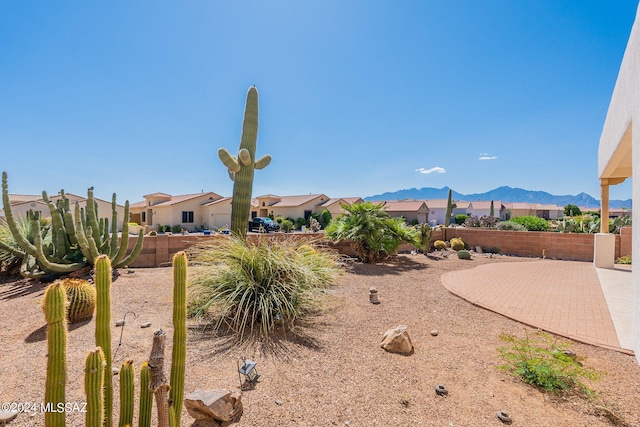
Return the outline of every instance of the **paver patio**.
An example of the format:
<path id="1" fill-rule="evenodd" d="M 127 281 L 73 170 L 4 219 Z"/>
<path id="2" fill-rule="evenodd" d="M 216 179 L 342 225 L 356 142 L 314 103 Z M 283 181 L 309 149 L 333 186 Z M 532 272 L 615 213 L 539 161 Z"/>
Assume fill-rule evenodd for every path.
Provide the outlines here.
<path id="1" fill-rule="evenodd" d="M 448 291 L 474 304 L 528 325 L 578 341 L 612 349 L 633 355 L 625 336 L 621 341 L 617 336 L 627 332 L 619 327 L 617 332 L 596 268 L 589 262 L 546 260 L 482 265 L 472 269 L 450 272 L 442 276 L 442 283 Z M 616 324 L 629 323 L 619 311 L 612 307 L 615 311 Z M 626 283 L 610 284 L 605 289 L 620 288 Z M 629 277 L 622 277 L 622 282 L 631 277 L 629 272 L 619 272 Z"/>

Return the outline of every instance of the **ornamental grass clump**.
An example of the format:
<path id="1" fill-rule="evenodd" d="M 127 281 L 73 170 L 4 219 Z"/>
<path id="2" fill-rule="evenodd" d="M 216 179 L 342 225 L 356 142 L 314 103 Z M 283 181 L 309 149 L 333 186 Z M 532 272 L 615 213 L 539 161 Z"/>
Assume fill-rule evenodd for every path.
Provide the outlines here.
<path id="1" fill-rule="evenodd" d="M 320 307 L 327 290 L 334 282 L 341 271 L 336 253 L 326 248 L 319 247 L 313 239 L 272 239 L 265 237 L 250 243 L 235 235 L 226 240 L 199 245 L 192 248 L 193 262 L 197 267 L 191 281 L 191 297 L 189 311 L 193 317 L 212 317 L 215 328 L 228 327 L 239 339 L 256 334 L 267 342 L 271 333 L 281 324 L 285 330 L 292 330 L 296 321 Z"/>

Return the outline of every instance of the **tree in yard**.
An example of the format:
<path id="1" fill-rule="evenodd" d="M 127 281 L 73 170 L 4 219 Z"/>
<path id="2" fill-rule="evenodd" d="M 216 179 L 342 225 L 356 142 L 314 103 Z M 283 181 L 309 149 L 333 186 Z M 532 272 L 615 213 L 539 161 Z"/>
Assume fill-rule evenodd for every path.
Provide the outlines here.
<path id="1" fill-rule="evenodd" d="M 402 242 L 408 242 L 417 246 L 421 243 L 418 232 L 415 228 L 407 226 L 403 218 L 391 218 L 382 203 L 363 202 L 350 205 L 341 205 L 345 213 L 330 222 L 326 229 L 326 237 L 335 242 L 345 240 L 349 241 L 358 258 L 364 263 L 376 263 L 382 261 L 395 252 Z"/>
<path id="2" fill-rule="evenodd" d="M 567 204 L 564 208 L 564 215 L 567 216 L 574 216 L 581 215 L 581 211 L 576 204 Z"/>

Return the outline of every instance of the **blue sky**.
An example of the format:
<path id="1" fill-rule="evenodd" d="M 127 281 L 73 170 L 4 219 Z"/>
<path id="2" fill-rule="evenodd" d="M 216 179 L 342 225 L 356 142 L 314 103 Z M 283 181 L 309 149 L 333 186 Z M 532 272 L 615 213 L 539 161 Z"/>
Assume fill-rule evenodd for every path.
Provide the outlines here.
<path id="1" fill-rule="evenodd" d="M 261 94 L 257 156 L 270 153 L 274 161 L 255 175 L 253 195 L 324 193 L 332 197 L 367 196 L 400 189 L 449 186 L 461 193 L 483 192 L 504 185 L 559 194 L 589 193 L 598 199 L 597 150 L 602 126 L 639 0 L 593 1 L 530 0 L 302 1 L 204 1 L 170 2 L 146 1 L 44 2 L 0 1 L 0 169 L 9 172 L 9 192 L 28 194 L 61 190 L 85 196 L 87 187 L 94 186 L 97 197 L 108 199 L 116 191 L 120 203 L 141 201 L 144 194 L 163 192 L 175 195 L 208 191 L 231 196 L 233 185 L 216 153 L 221 146 L 237 154 L 246 90 L 255 84 Z M 629 182 L 611 188 L 612 199 L 632 197 Z"/>

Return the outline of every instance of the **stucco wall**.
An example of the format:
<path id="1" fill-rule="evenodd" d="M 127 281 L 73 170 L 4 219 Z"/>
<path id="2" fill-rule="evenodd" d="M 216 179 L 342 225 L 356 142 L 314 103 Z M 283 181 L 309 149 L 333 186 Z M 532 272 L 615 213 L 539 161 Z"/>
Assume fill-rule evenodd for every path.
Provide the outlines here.
<path id="1" fill-rule="evenodd" d="M 640 62 L 640 23 L 638 19 L 640 8 L 639 4 L 636 17 L 622 62 L 604 124 L 598 151 L 598 177 L 603 178 L 608 178 L 607 172 L 611 165 L 618 163 L 621 150 L 619 148 L 631 143 L 631 157 L 633 166 L 640 164 L 640 131 L 633 132 L 633 121 L 638 129 L 640 125 Z M 632 310 L 633 314 L 632 327 L 632 346 L 640 363 L 640 270 L 634 268 L 632 274 Z M 640 207 L 640 173 L 636 170 L 632 180 L 633 206 Z M 640 251 L 640 232 L 633 233 L 632 243 L 633 251 Z M 637 225 L 640 220 L 640 209 L 635 208 L 632 214 L 633 220 Z"/>

